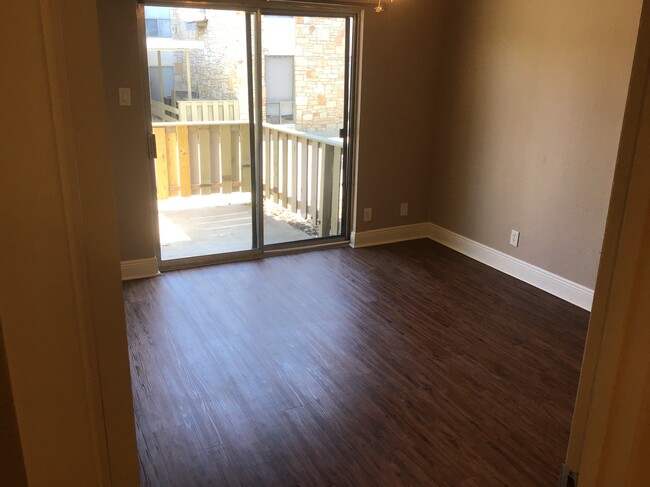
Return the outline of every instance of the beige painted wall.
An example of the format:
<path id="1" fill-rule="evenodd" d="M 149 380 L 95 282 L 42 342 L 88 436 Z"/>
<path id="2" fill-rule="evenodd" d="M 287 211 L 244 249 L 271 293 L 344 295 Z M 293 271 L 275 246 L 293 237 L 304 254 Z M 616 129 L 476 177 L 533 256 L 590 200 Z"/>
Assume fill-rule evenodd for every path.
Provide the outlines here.
<path id="1" fill-rule="evenodd" d="M 12 122 L 4 125 L 0 144 L 2 190 L 0 197 L 2 238 L 0 244 L 0 306 L 7 365 L 28 483 L 35 486 L 108 485 L 109 476 L 115 485 L 135 486 L 139 480 L 120 278 L 116 219 L 113 202 L 113 185 L 104 117 L 97 17 L 94 1 L 25 0 L 4 5 L 0 23 L 1 43 L 13 48 L 1 50 L 1 65 L 11 67 L 0 76 L 0 90 L 11 103 L 6 104 L 4 116 Z"/>
<path id="2" fill-rule="evenodd" d="M 442 84 L 430 197 L 430 219 L 434 223 L 588 287 L 594 287 L 638 23 L 641 0 L 578 0 L 573 2 L 525 0 L 462 0 L 446 3 L 443 56 L 440 68 Z M 521 231 L 520 248 L 509 247 L 510 229 Z"/>
<path id="3" fill-rule="evenodd" d="M 115 180 L 115 198 L 118 221 L 121 261 L 154 257 L 155 253 L 152 195 L 152 174 L 147 150 L 146 129 L 151 117 L 145 111 L 144 104 L 148 95 L 146 84 L 142 79 L 145 59 L 141 63 L 136 14 L 137 1 L 133 0 L 97 0 L 97 6 L 100 32 L 103 73 L 110 148 Z M 118 90 L 121 86 L 131 88 L 132 106 L 120 106 L 118 102 Z"/>
<path id="4" fill-rule="evenodd" d="M 427 221 L 432 161 L 434 156 L 432 144 L 436 106 L 437 80 L 441 77 L 437 67 L 440 42 L 441 8 L 443 1 L 427 1 L 403 0 L 390 5 L 386 12 L 379 14 L 369 11 L 365 17 L 362 70 L 358 167 L 358 183 L 356 228 L 358 232 Z M 399 217 L 401 202 L 409 202 L 409 216 Z M 363 208 L 372 208 L 372 222 L 363 222 Z"/>

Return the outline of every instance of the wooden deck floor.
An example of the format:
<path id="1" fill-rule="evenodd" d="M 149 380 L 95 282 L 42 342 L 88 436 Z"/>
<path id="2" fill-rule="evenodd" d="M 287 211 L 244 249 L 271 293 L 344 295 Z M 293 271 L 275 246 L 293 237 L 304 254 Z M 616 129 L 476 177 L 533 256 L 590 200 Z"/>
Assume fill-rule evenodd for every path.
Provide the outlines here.
<path id="1" fill-rule="evenodd" d="M 432 242 L 423 240 L 367 249 L 336 249 L 170 273 L 154 279 L 124 284 L 137 430 L 143 485 L 180 486 L 295 486 L 329 485 L 346 486 L 554 486 L 566 448 L 589 313 Z"/>

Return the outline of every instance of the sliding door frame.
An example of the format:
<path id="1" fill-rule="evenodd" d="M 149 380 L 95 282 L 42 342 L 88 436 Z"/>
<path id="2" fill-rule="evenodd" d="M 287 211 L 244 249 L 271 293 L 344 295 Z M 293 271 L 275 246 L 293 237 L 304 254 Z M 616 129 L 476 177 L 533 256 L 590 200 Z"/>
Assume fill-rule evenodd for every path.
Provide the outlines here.
<path id="1" fill-rule="evenodd" d="M 147 67 L 146 32 L 145 28 L 144 7 L 148 5 L 182 8 L 210 9 L 243 11 L 246 15 L 246 28 L 247 38 L 249 115 L 251 135 L 251 169 L 252 249 L 218 254 L 214 254 L 162 261 L 160 239 L 158 213 L 155 203 L 157 199 L 154 156 L 152 146 L 151 104 L 149 96 L 144 96 L 145 128 L 150 149 L 149 153 L 151 216 L 155 231 L 154 239 L 156 247 L 155 252 L 159 267 L 163 271 L 258 259 L 268 255 L 279 255 L 303 251 L 348 246 L 350 242 L 355 166 L 359 79 L 360 39 L 364 5 L 273 0 L 230 1 L 226 0 L 199 1 L 179 0 L 138 0 L 137 13 L 141 60 L 143 94 L 149 94 L 149 73 Z M 345 54 L 344 122 L 341 227 L 341 235 L 268 245 L 264 245 L 264 212 L 262 194 L 262 142 L 263 138 L 262 93 L 262 15 L 278 15 L 340 18 L 345 20 L 346 26 L 345 40 L 347 48 Z"/>

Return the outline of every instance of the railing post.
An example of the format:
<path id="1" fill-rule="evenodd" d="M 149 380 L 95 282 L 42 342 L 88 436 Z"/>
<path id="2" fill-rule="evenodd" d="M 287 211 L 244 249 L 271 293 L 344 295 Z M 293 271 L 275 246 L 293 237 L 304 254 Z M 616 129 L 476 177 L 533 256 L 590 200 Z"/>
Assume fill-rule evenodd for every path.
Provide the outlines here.
<path id="1" fill-rule="evenodd" d="M 287 208 L 288 198 L 288 157 L 289 159 L 288 140 L 289 138 L 287 134 L 281 133 L 280 138 L 282 142 L 281 163 L 281 180 L 280 203 L 283 208 Z"/>
<path id="2" fill-rule="evenodd" d="M 298 189 L 298 162 L 297 160 L 298 156 L 297 137 L 294 135 L 290 137 L 291 145 L 291 170 L 290 197 L 289 201 L 291 208 L 292 212 L 297 213 Z"/>
<path id="3" fill-rule="evenodd" d="M 270 196 L 273 202 L 278 202 L 279 188 L 279 176 L 278 172 L 279 166 L 279 134 L 277 130 L 273 130 L 272 135 L 273 144 L 272 151 L 273 154 L 272 159 L 272 172 L 270 173 L 271 179 L 271 194 Z"/>
<path id="4" fill-rule="evenodd" d="M 184 102 L 180 101 L 176 103 L 178 103 L 179 116 L 179 120 L 180 122 L 184 122 L 188 120 L 187 113 L 187 106 Z"/>
<path id="5" fill-rule="evenodd" d="M 222 172 L 222 190 L 223 194 L 228 194 L 232 193 L 232 175 L 231 152 L 231 129 L 229 125 L 219 125 L 220 135 L 220 140 Z"/>
<path id="6" fill-rule="evenodd" d="M 308 140 L 304 138 L 300 137 L 300 155 L 300 167 L 301 171 L 300 184 L 300 208 L 301 216 L 306 219 L 307 218 L 308 200 L 308 172 L 309 168 L 308 161 Z"/>
<path id="7" fill-rule="evenodd" d="M 240 154 L 240 129 L 238 125 L 232 125 L 226 125 L 230 128 L 231 138 L 231 164 L 232 170 L 231 172 L 233 189 L 237 188 L 241 192 L 241 177 L 239 156 Z"/>
<path id="8" fill-rule="evenodd" d="M 184 125 L 179 125 L 177 128 L 178 148 L 179 166 L 179 172 L 180 194 L 181 197 L 186 197 L 191 196 L 190 161 L 189 148 L 188 127 Z"/>
<path id="9" fill-rule="evenodd" d="M 341 181 L 342 149 L 339 147 L 335 147 L 334 152 L 332 168 L 332 181 L 331 186 L 332 190 L 331 207 L 331 222 L 330 235 L 337 235 L 341 233 L 340 222 L 340 211 L 341 189 Z"/>
<path id="10" fill-rule="evenodd" d="M 320 216 L 319 237 L 327 237 L 331 235 L 332 213 L 332 192 L 333 174 L 334 146 L 325 144 L 323 158 L 320 171 L 320 202 L 319 206 Z"/>
<path id="11" fill-rule="evenodd" d="M 200 193 L 200 186 L 201 182 L 200 175 L 200 163 L 199 140 L 200 142 L 199 134 L 199 130 L 198 126 L 189 125 L 188 128 L 189 156 L 190 160 L 190 177 L 192 192 L 194 194 Z"/>
<path id="12" fill-rule="evenodd" d="M 219 193 L 222 190 L 221 177 L 220 152 L 220 133 L 218 125 L 212 125 L 209 127 L 210 133 L 210 156 L 211 178 L 213 192 L 217 189 Z"/>
<path id="13" fill-rule="evenodd" d="M 165 129 L 166 150 L 168 170 L 168 180 L 169 196 L 180 196 L 177 147 L 178 149 L 177 135 L 174 127 L 170 127 Z"/>
<path id="14" fill-rule="evenodd" d="M 263 161 L 263 171 L 262 175 L 264 190 L 264 194 L 266 198 L 271 198 L 270 170 L 271 152 L 271 144 L 270 129 L 264 127 L 263 132 L 263 147 L 264 152 Z"/>
<path id="15" fill-rule="evenodd" d="M 250 139 L 250 124 L 240 124 L 241 157 L 241 179 L 242 183 L 241 188 L 242 192 L 251 192 L 251 162 Z"/>
<path id="16" fill-rule="evenodd" d="M 199 129 L 199 152 L 200 174 L 200 195 L 208 195 L 212 193 L 211 182 L 211 176 L 210 171 L 211 167 L 210 156 L 211 153 L 210 148 L 210 131 L 208 126 L 201 126 Z"/>
<path id="17" fill-rule="evenodd" d="M 318 214 L 319 210 L 318 205 L 318 197 L 319 165 L 319 149 L 320 143 L 316 141 L 312 141 L 311 144 L 311 180 L 310 197 L 311 207 L 309 211 L 311 223 L 315 227 L 318 223 Z"/>
<path id="18" fill-rule="evenodd" d="M 165 127 L 158 127 L 154 128 L 154 132 L 157 156 L 155 162 L 156 187 L 157 197 L 159 199 L 167 199 L 169 195 L 169 190 L 168 171 L 166 150 Z"/>

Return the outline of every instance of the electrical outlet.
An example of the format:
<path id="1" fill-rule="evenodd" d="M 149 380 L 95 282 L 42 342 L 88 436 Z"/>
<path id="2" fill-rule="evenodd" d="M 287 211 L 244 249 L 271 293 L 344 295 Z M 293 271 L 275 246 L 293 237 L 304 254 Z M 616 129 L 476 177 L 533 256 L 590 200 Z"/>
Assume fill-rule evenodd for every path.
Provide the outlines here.
<path id="1" fill-rule="evenodd" d="M 407 216 L 408 214 L 408 203 L 401 203 L 400 208 L 400 216 Z"/>
<path id="2" fill-rule="evenodd" d="M 516 230 L 512 230 L 511 232 L 510 241 L 510 245 L 515 246 L 513 247 L 518 247 L 519 243 L 520 232 Z"/>
<path id="3" fill-rule="evenodd" d="M 364 222 L 370 222 L 372 219 L 372 208 L 366 208 L 365 207 L 363 216 Z"/>

